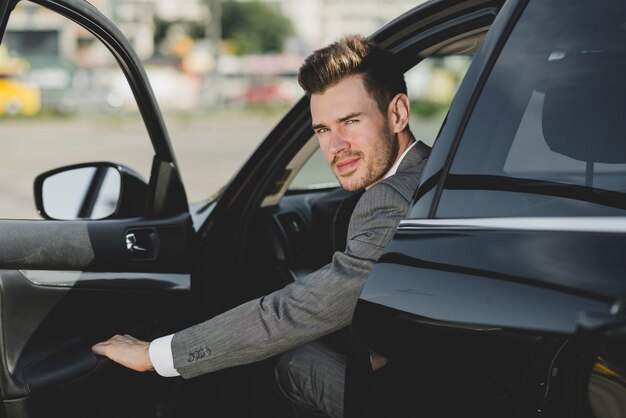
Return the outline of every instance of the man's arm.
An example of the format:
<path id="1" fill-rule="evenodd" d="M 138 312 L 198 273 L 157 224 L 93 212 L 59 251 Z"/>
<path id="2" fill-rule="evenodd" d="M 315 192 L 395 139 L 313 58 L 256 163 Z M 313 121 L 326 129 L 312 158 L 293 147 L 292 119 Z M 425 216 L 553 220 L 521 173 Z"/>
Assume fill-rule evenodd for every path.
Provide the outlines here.
<path id="1" fill-rule="evenodd" d="M 331 263 L 310 275 L 266 296 L 245 303 L 211 319 L 175 334 L 172 343 L 174 366 L 183 377 L 187 378 L 233 366 L 261 360 L 288 350 L 333 332 L 350 324 L 355 306 L 363 286 L 371 270 L 395 232 L 399 221 L 405 216 L 409 203 L 408 198 L 387 182 L 381 182 L 363 194 L 353 213 L 350 224 L 346 251 L 335 253 Z"/>
<path id="2" fill-rule="evenodd" d="M 233 366 L 257 361 L 288 350 L 349 325 L 358 297 L 370 271 L 393 235 L 400 220 L 407 213 L 408 201 L 403 195 L 385 182 L 381 182 L 366 192 L 357 205 L 351 220 L 346 251 L 335 253 L 331 263 L 310 275 L 266 296 L 245 303 L 209 320 L 174 334 L 171 346 L 174 365 L 177 371 L 186 378 Z M 135 370 L 143 371 L 152 369 L 148 351 L 149 344 L 127 336 L 117 336 L 106 342 L 94 345 L 94 351 Z"/>

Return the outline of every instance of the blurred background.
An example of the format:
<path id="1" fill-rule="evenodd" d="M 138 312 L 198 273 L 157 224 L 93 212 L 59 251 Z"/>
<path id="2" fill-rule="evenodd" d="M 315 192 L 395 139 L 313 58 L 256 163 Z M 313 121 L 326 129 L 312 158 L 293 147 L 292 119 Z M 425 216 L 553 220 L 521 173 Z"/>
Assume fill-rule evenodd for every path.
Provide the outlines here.
<path id="1" fill-rule="evenodd" d="M 298 68 L 309 53 L 349 33 L 368 35 L 389 21 L 419 4 L 421 0 L 253 0 L 91 0 L 93 4 L 112 20 L 130 40 L 143 63 L 164 116 L 190 201 L 206 199 L 225 185 L 279 119 L 303 94 L 296 80 Z M 153 153 L 146 130 L 127 82 L 112 55 L 94 36 L 76 24 L 33 3 L 22 0 L 12 14 L 0 47 L 0 144 L 7 159 L 0 167 L 0 218 L 37 218 L 32 193 L 32 182 L 37 174 L 63 165 L 91 161 L 115 161 L 129 166 L 148 177 Z M 432 143 L 455 91 L 469 64 L 470 57 L 457 56 L 446 59 L 429 59 L 408 73 L 406 77 L 413 108 L 412 128 L 417 138 Z M 328 171 L 321 160 L 320 170 Z"/>

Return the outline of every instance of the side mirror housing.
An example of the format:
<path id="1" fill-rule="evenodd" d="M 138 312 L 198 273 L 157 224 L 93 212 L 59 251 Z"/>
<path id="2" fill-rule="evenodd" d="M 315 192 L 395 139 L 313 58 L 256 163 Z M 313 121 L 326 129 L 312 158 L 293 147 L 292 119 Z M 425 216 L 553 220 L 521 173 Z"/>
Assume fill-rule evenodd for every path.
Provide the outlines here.
<path id="1" fill-rule="evenodd" d="M 108 162 L 95 162 L 62 167 L 41 174 L 35 179 L 34 188 L 36 207 L 41 216 L 46 219 L 69 220 L 86 219 L 90 220 L 135 217 L 143 215 L 145 210 L 148 185 L 141 175 L 128 167 Z"/>

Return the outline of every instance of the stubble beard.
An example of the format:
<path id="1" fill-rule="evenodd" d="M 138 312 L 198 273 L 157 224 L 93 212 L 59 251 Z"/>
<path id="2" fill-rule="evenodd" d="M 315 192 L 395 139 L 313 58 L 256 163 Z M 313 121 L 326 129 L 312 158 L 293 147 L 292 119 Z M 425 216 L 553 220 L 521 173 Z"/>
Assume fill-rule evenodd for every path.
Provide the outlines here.
<path id="1" fill-rule="evenodd" d="M 359 151 L 349 151 L 334 158 L 331 164 L 334 174 L 343 188 L 347 191 L 354 191 L 365 188 L 379 181 L 392 167 L 398 155 L 399 146 L 397 136 L 388 132 L 383 128 L 379 134 L 385 138 L 381 143 L 381 147 L 372 150 L 369 155 Z M 356 169 L 350 172 L 340 175 L 335 172 L 334 167 L 337 162 L 351 157 L 360 157 L 365 164 L 365 173 L 359 176 Z"/>

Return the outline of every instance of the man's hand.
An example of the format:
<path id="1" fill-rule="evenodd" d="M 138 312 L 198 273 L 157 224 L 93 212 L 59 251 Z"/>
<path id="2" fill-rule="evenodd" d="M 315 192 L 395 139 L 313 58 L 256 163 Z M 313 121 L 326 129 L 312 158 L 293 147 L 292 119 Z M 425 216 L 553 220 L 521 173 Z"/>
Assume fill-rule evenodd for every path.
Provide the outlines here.
<path id="1" fill-rule="evenodd" d="M 375 352 L 371 351 L 370 354 L 370 359 L 371 363 L 372 371 L 376 371 L 380 369 L 386 365 L 388 363 L 389 359 Z"/>
<path id="2" fill-rule="evenodd" d="M 131 369 L 142 372 L 147 371 L 153 371 L 154 369 L 149 356 L 149 343 L 144 341 L 139 340 L 129 335 L 115 335 L 106 341 L 95 344 L 91 350 L 97 354 L 103 355 L 120 364 Z"/>

